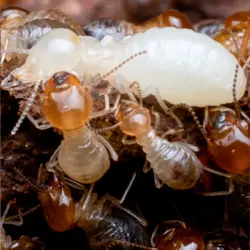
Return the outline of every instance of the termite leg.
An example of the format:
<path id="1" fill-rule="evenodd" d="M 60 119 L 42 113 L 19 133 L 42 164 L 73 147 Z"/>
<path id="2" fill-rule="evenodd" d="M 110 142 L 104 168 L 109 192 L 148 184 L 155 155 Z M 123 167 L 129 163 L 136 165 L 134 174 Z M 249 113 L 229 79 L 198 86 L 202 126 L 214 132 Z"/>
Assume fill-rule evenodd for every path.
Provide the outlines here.
<path id="1" fill-rule="evenodd" d="M 135 219 L 142 225 L 145 226 L 149 225 L 148 224 L 145 220 L 137 216 L 135 213 L 128 209 L 121 206 L 124 201 L 125 200 L 127 195 L 131 188 L 136 177 L 136 173 L 134 173 L 121 199 L 122 200 L 119 200 L 108 194 L 105 195 L 105 199 L 110 201 L 125 212 L 132 216 Z"/>
<path id="2" fill-rule="evenodd" d="M 80 201 L 79 200 L 79 205 L 83 207 L 80 209 L 85 210 L 87 208 L 88 204 L 93 193 L 93 188 L 94 190 L 95 183 L 92 183 L 90 186 L 89 190 L 88 191 L 86 196 L 86 193 L 84 193 Z"/>
<path id="3" fill-rule="evenodd" d="M 102 136 L 98 134 L 97 133 L 97 137 L 99 141 L 103 144 L 104 144 L 104 145 L 108 150 L 112 159 L 115 161 L 119 160 L 118 159 L 118 156 L 115 150 L 114 149 L 106 139 Z"/>
<path id="4" fill-rule="evenodd" d="M 207 167 L 203 167 L 205 171 L 209 172 L 216 175 L 226 177 L 228 181 L 228 190 L 226 191 L 210 192 L 198 192 L 196 191 L 197 194 L 205 196 L 225 196 L 231 194 L 234 190 L 234 186 L 232 177 L 234 177 L 230 174 L 225 173 L 212 169 L 211 169 Z"/>
<path id="5" fill-rule="evenodd" d="M 90 118 L 91 119 L 103 116 L 113 112 L 117 110 L 121 96 L 120 92 L 119 94 L 118 92 L 117 97 L 116 99 L 113 107 L 111 109 L 109 102 L 109 97 L 107 93 L 105 95 L 104 93 L 105 104 L 105 108 L 103 110 L 99 111 L 93 112 Z"/>
<path id="6" fill-rule="evenodd" d="M 2 216 L 0 222 L 0 226 L 2 229 L 3 224 L 8 224 L 12 225 L 21 226 L 23 223 L 23 219 L 21 215 L 21 211 L 22 210 L 18 209 L 18 216 L 20 220 L 21 221 L 11 221 L 10 219 L 8 222 L 6 217 L 8 213 L 11 206 L 11 205 L 15 204 L 15 202 L 17 201 L 13 200 L 9 202 L 8 203 Z"/>
<path id="7" fill-rule="evenodd" d="M 226 196 L 231 194 L 231 192 L 232 194 L 234 190 L 234 186 L 232 178 L 227 178 L 228 182 L 228 190 L 226 191 L 209 192 L 198 192 L 196 191 L 197 194 L 204 196 Z"/>
<path id="8" fill-rule="evenodd" d="M 24 221 L 23 222 L 23 218 L 21 214 L 21 210 L 19 207 L 18 211 L 18 215 L 19 221 L 12 220 L 8 220 L 4 221 L 4 224 L 13 225 L 18 226 L 22 226 Z"/>
<path id="9" fill-rule="evenodd" d="M 241 115 L 245 118 L 248 123 L 250 123 L 250 117 L 243 111 L 241 111 Z"/>
<path id="10" fill-rule="evenodd" d="M 128 140 L 127 137 L 127 135 L 125 134 L 122 139 L 122 143 L 125 145 L 129 145 L 136 144 L 136 140 L 131 140 L 133 139 Z"/>
<path id="11" fill-rule="evenodd" d="M 143 172 L 146 173 L 150 171 L 151 169 L 150 163 L 146 160 L 143 167 Z"/>
<path id="12" fill-rule="evenodd" d="M 210 107 L 206 106 L 204 111 L 204 115 L 203 128 L 205 130 L 209 120 L 209 108 Z"/>
<path id="13" fill-rule="evenodd" d="M 159 88 L 157 88 L 150 86 L 142 90 L 142 98 L 144 98 L 150 95 L 154 95 L 154 96 L 157 100 L 159 104 L 165 113 L 171 117 L 175 120 L 179 128 L 183 128 L 183 125 L 179 118 L 170 110 L 169 109 L 162 98 L 160 93 L 158 89 Z"/>
<path id="14" fill-rule="evenodd" d="M 175 129 L 171 129 L 167 131 L 161 135 L 161 138 L 164 138 L 170 135 L 174 135 L 183 133 L 184 129 L 180 129 L 174 130 Z"/>
<path id="15" fill-rule="evenodd" d="M 157 177 L 155 173 L 154 174 L 154 181 L 156 188 L 160 189 L 163 185 L 163 184 L 159 178 Z"/>
<path id="16" fill-rule="evenodd" d="M 68 177 L 64 176 L 63 181 L 64 179 L 65 184 L 69 185 L 67 186 L 71 186 L 71 187 L 84 192 L 85 193 L 87 193 L 87 188 L 82 184 Z"/>
<path id="17" fill-rule="evenodd" d="M 154 111 L 154 106 L 153 108 L 152 106 L 151 111 L 155 118 L 155 120 L 153 128 L 157 135 L 157 131 L 160 123 L 160 116 L 158 112 Z"/>
<path id="18" fill-rule="evenodd" d="M 58 171 L 63 172 L 60 168 L 58 162 L 58 155 L 62 145 L 61 143 L 60 146 L 59 146 L 51 157 L 49 161 L 46 165 L 46 168 L 48 172 L 56 172 L 56 170 L 60 170 Z"/>
<path id="19" fill-rule="evenodd" d="M 180 224 L 180 226 L 183 226 L 181 227 L 186 228 L 186 224 L 183 221 L 179 220 L 171 220 L 169 221 L 165 221 L 160 223 L 164 225 L 167 224 L 165 225 L 172 224 Z M 158 230 L 160 226 L 159 224 L 157 225 L 156 226 L 152 234 L 151 239 L 151 244 L 154 248 L 156 244 L 156 238 Z M 164 232 L 160 233 L 163 235 L 166 233 Z"/>
<path id="20" fill-rule="evenodd" d="M 51 128 L 52 126 L 49 122 L 41 118 L 42 119 L 34 119 L 32 115 L 29 113 L 27 113 L 27 117 L 30 121 L 37 129 L 41 130 L 45 130 Z"/>

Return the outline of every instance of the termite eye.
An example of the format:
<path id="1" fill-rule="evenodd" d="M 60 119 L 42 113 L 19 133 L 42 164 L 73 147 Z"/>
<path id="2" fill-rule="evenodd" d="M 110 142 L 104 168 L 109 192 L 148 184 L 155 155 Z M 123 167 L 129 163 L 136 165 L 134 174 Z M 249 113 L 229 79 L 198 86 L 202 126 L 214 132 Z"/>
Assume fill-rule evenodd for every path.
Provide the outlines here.
<path id="1" fill-rule="evenodd" d="M 61 72 L 56 73 L 47 81 L 46 86 L 45 92 L 48 94 L 57 90 L 69 87 L 69 85 L 79 85 L 80 82 L 78 78 L 72 74 L 63 71 Z"/>
<path id="2" fill-rule="evenodd" d="M 133 136 L 137 136 L 142 133 L 149 129 L 151 124 L 151 118 L 148 110 L 139 106 L 138 104 L 133 103 L 128 105 L 127 104 L 123 105 L 120 106 L 118 114 L 118 120 L 121 121 L 120 127 L 123 132 L 128 135 Z"/>
<path id="3" fill-rule="evenodd" d="M 77 129 L 84 126 L 90 115 L 92 111 L 92 101 L 91 96 L 88 89 L 84 87 L 80 86 L 80 82 L 78 78 L 72 74 L 65 72 L 58 72 L 49 79 L 46 84 L 45 94 L 43 102 L 43 107 L 44 113 L 48 121 L 55 127 L 63 131 L 68 131 Z"/>

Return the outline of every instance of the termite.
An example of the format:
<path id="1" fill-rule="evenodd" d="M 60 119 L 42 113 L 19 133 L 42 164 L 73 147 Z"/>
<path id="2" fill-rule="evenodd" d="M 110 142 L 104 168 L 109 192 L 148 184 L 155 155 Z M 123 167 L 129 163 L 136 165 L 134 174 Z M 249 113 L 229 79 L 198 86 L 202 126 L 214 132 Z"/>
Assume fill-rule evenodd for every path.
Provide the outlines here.
<path id="1" fill-rule="evenodd" d="M 234 23 L 235 17 L 234 15 L 227 18 L 225 24 L 225 29 L 223 30 L 215 36 L 215 40 L 220 43 L 238 59 L 242 66 L 243 65 L 244 65 L 247 60 L 249 60 L 250 54 L 250 11 L 247 16 L 243 15 L 243 20 L 239 21 L 240 16 L 236 16 L 238 21 Z"/>
<path id="2" fill-rule="evenodd" d="M 156 226 L 154 231 L 151 237 L 151 244 L 159 250 L 166 250 L 164 249 L 173 250 L 189 249 L 192 250 L 205 250 L 205 245 L 202 233 L 195 229 L 187 226 L 183 221 L 175 220 L 170 221 L 165 221 Z"/>
<path id="3" fill-rule="evenodd" d="M 6 17 L 1 24 L 1 64 L 6 60 L 8 62 L 14 57 L 12 56 L 17 56 L 17 58 L 20 62 L 18 66 L 25 62 L 25 60 L 28 56 L 29 50 L 41 37 L 50 31 L 56 28 L 68 28 L 75 32 L 79 35 L 84 35 L 80 25 L 76 24 L 71 20 L 67 16 L 61 12 L 57 10 L 42 10 L 25 14 L 20 10 L 16 10 L 16 15 L 13 16 L 13 11 L 8 13 L 6 9 L 5 13 Z"/>
<path id="4" fill-rule="evenodd" d="M 192 29 L 192 24 L 188 17 L 182 13 L 176 10 L 172 9 L 173 10 L 167 10 L 161 14 L 142 23 L 138 24 L 134 24 L 129 22 L 125 20 L 119 20 L 103 19 L 96 21 L 90 23 L 84 26 L 84 32 L 88 35 L 92 36 L 100 40 L 109 35 L 113 36 L 117 40 L 122 40 L 124 37 L 133 35 L 137 33 L 141 33 L 153 27 L 158 28 L 168 27 L 185 28 Z"/>
<path id="5" fill-rule="evenodd" d="M 197 125 L 207 142 L 208 151 L 211 157 L 218 167 L 226 171 L 226 173 L 216 171 L 216 173 L 227 178 L 229 187 L 228 191 L 218 192 L 221 194 L 227 195 L 234 191 L 233 179 L 239 180 L 238 175 L 249 176 L 250 164 L 250 119 L 245 112 L 241 111 L 236 98 L 236 88 L 239 65 L 237 63 L 235 70 L 235 74 L 232 86 L 233 86 L 232 96 L 234 100 L 235 107 L 235 111 L 225 106 L 220 106 L 212 108 L 206 107 L 205 110 L 203 125 L 201 125 L 198 118 L 191 107 L 186 107 L 192 115 Z M 211 172 L 215 171 L 210 169 Z M 185 105 L 181 106 L 185 108 Z"/>
<path id="6" fill-rule="evenodd" d="M 84 192 L 79 202 L 74 202 L 71 195 L 71 191 L 65 183 L 63 179 L 58 178 L 54 173 L 48 173 L 50 174 L 47 185 L 42 188 L 37 188 L 38 192 L 38 195 L 43 213 L 48 224 L 53 231 L 62 232 L 69 230 L 76 226 L 82 228 L 85 232 L 92 248 L 98 248 L 99 249 L 103 247 L 108 248 L 119 246 L 126 247 L 132 247 L 153 250 L 154 248 L 150 247 L 150 240 L 146 228 L 147 222 L 139 217 L 132 211 L 122 206 L 122 204 L 132 185 L 136 174 L 134 174 L 121 200 L 119 200 L 107 194 L 99 199 L 96 193 L 92 192 L 96 183 L 92 183 L 88 191 L 85 187 L 79 184 L 73 186 Z M 19 169 L 14 169 L 17 173 L 25 178 Z M 69 180 L 66 180 L 66 184 L 73 183 Z"/>
<path id="7" fill-rule="evenodd" d="M 125 59 L 141 51 L 147 50 L 148 52 L 125 65 L 116 73 L 115 78 L 111 83 L 119 92 L 124 93 L 124 86 L 128 87 L 131 82 L 138 81 L 142 87 L 142 96 L 145 97 L 151 94 L 155 96 L 163 109 L 168 113 L 168 109 L 162 100 L 166 100 L 173 104 L 186 103 L 187 105 L 199 107 L 214 106 L 233 102 L 231 92 L 233 90 L 229 80 L 233 78 L 234 68 L 237 63 L 237 59 L 221 45 L 208 36 L 186 29 L 169 28 L 152 28 L 143 33 L 136 34 L 120 42 L 116 41 L 111 37 L 106 37 L 100 41 L 92 37 L 84 36 L 78 36 L 73 32 L 67 29 L 57 29 L 50 32 L 44 36 L 31 48 L 30 53 L 24 65 L 14 71 L 2 81 L 1 87 L 8 90 L 16 87 L 24 89 L 35 84 L 36 82 L 44 80 L 47 76 L 59 71 L 72 71 L 81 74 L 85 73 L 91 75 L 102 74 L 113 68 Z M 246 86 L 246 79 L 243 68 L 239 66 L 238 75 L 238 80 L 236 90 L 238 100 L 244 95 Z M 21 81 L 22 85 L 9 81 L 12 75 Z M 217 98 L 214 98 L 214 93 L 220 93 Z"/>
<path id="8" fill-rule="evenodd" d="M 118 94 L 114 107 L 110 108 L 108 101 L 104 110 L 95 112 L 92 112 L 92 99 L 88 87 L 81 84 L 80 80 L 74 74 L 67 72 L 57 72 L 46 82 L 45 94 L 43 104 L 43 108 L 46 118 L 52 126 L 63 131 L 64 139 L 61 144 L 52 157 L 48 165 L 55 168 L 59 163 L 59 167 L 66 174 L 74 180 L 86 184 L 95 182 L 103 176 L 110 167 L 110 162 L 109 155 L 106 149 L 108 149 L 113 159 L 117 160 L 118 156 L 110 144 L 101 136 L 96 134 L 87 128 L 86 124 L 91 117 L 99 117 L 114 111 L 119 103 L 120 95 Z"/>
<path id="9" fill-rule="evenodd" d="M 1 235 L 0 240 L 0 246 L 2 250 L 13 250 L 11 249 L 21 250 L 19 249 L 28 250 L 43 249 L 43 245 L 39 242 L 38 243 L 38 238 L 36 237 L 31 238 L 27 236 L 21 236 L 18 240 L 12 241 L 12 239 L 10 235 L 6 235 L 3 225 L 6 224 L 18 226 L 20 226 L 24 223 L 22 217 L 31 213 L 36 210 L 39 206 L 37 206 L 27 211 L 22 214 L 19 210 L 18 215 L 18 216 L 13 216 L 6 218 L 11 206 L 15 203 L 15 200 L 11 200 L 13 201 L 8 202 L 0 221 L 0 231 Z M 13 220 L 16 218 L 14 217 L 19 217 L 20 221 Z"/>
<path id="10" fill-rule="evenodd" d="M 7 20 L 9 20 L 13 18 L 19 17 L 23 16 L 22 17 L 26 16 L 29 12 L 21 8 L 13 7 L 9 7 L 11 8 L 6 8 L 1 10 L 0 19 L 1 17 L 1 23 Z"/>

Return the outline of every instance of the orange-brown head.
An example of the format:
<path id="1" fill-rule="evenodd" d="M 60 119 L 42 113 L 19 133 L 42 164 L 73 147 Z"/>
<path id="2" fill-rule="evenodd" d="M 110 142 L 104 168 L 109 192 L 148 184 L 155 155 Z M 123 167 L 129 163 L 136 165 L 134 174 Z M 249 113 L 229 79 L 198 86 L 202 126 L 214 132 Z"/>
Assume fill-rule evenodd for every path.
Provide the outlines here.
<path id="1" fill-rule="evenodd" d="M 234 113 L 230 111 L 221 111 L 217 110 L 217 111 L 210 112 L 209 121 L 206 127 L 208 144 L 208 149 L 214 160 L 219 167 L 231 173 L 244 173 L 249 169 L 250 165 L 250 124 L 244 120 L 238 119 Z"/>
<path id="2" fill-rule="evenodd" d="M 80 85 L 79 79 L 74 75 L 70 73 L 66 72 L 57 72 L 47 81 L 46 86 L 45 94 L 43 102 L 43 109 L 46 117 L 51 124 L 53 126 L 63 131 L 67 131 L 74 130 L 78 129 L 85 125 L 92 111 L 92 99 L 88 89 Z"/>
<path id="3" fill-rule="evenodd" d="M 54 173 L 49 181 L 48 189 L 43 190 L 39 191 L 38 195 L 44 215 L 49 226 L 53 230 L 57 232 L 63 232 L 69 229 L 71 229 L 74 224 L 75 216 L 75 205 L 73 200 L 69 189 L 64 182 L 58 179 Z"/>
<path id="4" fill-rule="evenodd" d="M 240 12 L 234 13 L 234 14 L 228 17 L 227 18 L 225 22 L 225 28 L 227 29 L 238 24 L 243 22 L 247 22 L 250 17 L 250 11 L 242 11 Z"/>
<path id="5" fill-rule="evenodd" d="M 121 102 L 121 103 L 118 110 L 117 117 L 120 122 L 120 127 L 123 132 L 127 135 L 132 136 L 137 136 L 150 129 L 151 121 L 151 119 L 149 111 L 145 108 L 141 107 L 139 104 L 130 102 Z"/>

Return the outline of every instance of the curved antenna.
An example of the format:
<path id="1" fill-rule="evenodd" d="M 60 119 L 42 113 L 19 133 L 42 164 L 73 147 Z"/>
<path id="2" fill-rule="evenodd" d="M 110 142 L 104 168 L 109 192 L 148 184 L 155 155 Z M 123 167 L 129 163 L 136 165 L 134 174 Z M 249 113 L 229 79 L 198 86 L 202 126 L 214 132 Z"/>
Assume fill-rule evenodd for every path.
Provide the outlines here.
<path id="1" fill-rule="evenodd" d="M 233 83 L 232 91 L 233 95 L 233 99 L 235 108 L 235 110 L 237 118 L 240 118 L 240 115 L 241 111 L 240 106 L 237 100 L 236 91 L 237 80 L 238 76 L 239 64 L 237 64 L 235 70 L 234 78 Z"/>
<path id="2" fill-rule="evenodd" d="M 27 183 L 35 190 L 37 191 L 41 191 L 42 189 L 43 188 L 39 187 L 30 181 L 18 168 L 14 167 L 13 168 L 13 169 L 16 173 L 18 175 Z"/>
<path id="3" fill-rule="evenodd" d="M 242 42 L 240 47 L 238 44 L 237 39 L 234 33 L 230 27 L 228 30 L 228 32 L 231 37 L 233 41 L 233 44 L 235 48 L 236 52 L 238 56 L 238 61 L 240 62 L 244 62 L 242 63 L 247 64 L 246 59 L 244 57 L 244 53 L 247 49 L 248 43 L 250 36 L 250 19 L 248 19 L 248 23 L 247 26 L 246 31 L 242 39 Z"/>
<path id="4" fill-rule="evenodd" d="M 30 109 L 33 103 L 37 93 L 40 85 L 41 83 L 41 81 L 38 81 L 35 85 L 33 91 L 28 99 L 27 104 L 25 108 L 13 129 L 12 128 L 11 135 L 15 135 L 21 125 L 23 121 Z"/>
<path id="5" fill-rule="evenodd" d="M 246 31 L 242 40 L 241 49 L 240 47 L 240 52 L 243 58 L 243 56 L 245 51 L 247 50 L 248 44 L 250 37 L 250 19 L 248 16 L 248 21 Z"/>
<path id="6" fill-rule="evenodd" d="M 36 205 L 36 206 L 31 208 L 28 210 L 27 210 L 24 212 L 17 215 L 10 216 L 5 219 L 4 222 L 12 221 L 21 217 L 24 217 L 32 213 L 38 209 L 39 207 L 40 209 L 40 204 Z"/>
<path id="7" fill-rule="evenodd" d="M 107 73 L 101 76 L 103 78 L 104 78 L 110 75 L 119 69 L 124 65 L 136 57 L 144 54 L 148 52 L 145 50 L 140 52 L 139 52 L 131 56 L 122 62 Z"/>
<path id="8" fill-rule="evenodd" d="M 131 247 L 140 249 L 151 250 L 156 250 L 158 249 L 153 247 L 149 247 L 142 245 L 138 244 L 129 242 L 124 240 L 114 240 L 114 241 L 107 243 L 104 242 L 97 244 L 94 245 L 101 246 L 105 246 L 107 250 L 108 249 L 116 246 Z"/>
<path id="9" fill-rule="evenodd" d="M 192 107 L 186 104 L 182 103 L 180 104 L 178 104 L 170 108 L 171 112 L 172 111 L 175 109 L 179 108 L 183 108 L 187 110 L 191 115 L 196 124 L 196 126 L 197 126 L 204 137 L 206 140 L 206 132 L 202 125 L 201 124 L 195 112 Z"/>

